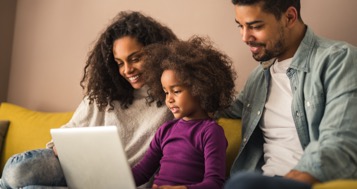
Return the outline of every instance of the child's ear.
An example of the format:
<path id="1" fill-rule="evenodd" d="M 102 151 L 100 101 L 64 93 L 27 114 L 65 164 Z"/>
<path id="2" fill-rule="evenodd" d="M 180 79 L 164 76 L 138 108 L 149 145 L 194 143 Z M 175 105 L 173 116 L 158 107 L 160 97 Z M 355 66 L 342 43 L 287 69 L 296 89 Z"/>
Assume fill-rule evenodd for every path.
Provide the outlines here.
<path id="1" fill-rule="evenodd" d="M 213 119 L 216 118 L 214 117 L 215 113 L 215 112 L 208 112 L 208 116 Z"/>

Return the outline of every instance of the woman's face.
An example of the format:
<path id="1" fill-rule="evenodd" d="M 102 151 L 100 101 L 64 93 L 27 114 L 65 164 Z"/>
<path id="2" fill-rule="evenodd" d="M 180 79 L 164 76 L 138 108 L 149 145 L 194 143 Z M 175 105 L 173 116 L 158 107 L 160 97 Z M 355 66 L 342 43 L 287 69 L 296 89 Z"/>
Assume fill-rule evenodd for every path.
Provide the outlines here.
<path id="1" fill-rule="evenodd" d="M 142 71 L 143 59 L 141 50 L 144 46 L 138 42 L 137 39 L 129 36 L 125 36 L 118 39 L 114 41 L 113 48 L 113 52 L 114 58 L 119 67 L 119 71 L 120 75 L 126 79 L 130 83 L 134 89 L 139 89 L 146 83 L 142 77 L 143 69 Z"/>

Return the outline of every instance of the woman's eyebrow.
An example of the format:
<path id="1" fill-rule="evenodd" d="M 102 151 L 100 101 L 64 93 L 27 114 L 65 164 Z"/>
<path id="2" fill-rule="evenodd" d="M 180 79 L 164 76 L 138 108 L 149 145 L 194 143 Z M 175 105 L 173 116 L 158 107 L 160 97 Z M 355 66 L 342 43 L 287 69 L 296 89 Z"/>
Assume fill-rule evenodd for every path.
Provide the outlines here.
<path id="1" fill-rule="evenodd" d="M 142 53 L 142 49 L 139 50 L 134 52 L 133 52 L 127 56 L 127 59 L 129 59 L 138 54 Z M 114 60 L 121 61 L 122 61 L 120 58 L 114 57 Z"/>
<path id="2" fill-rule="evenodd" d="M 141 48 L 140 50 L 134 52 L 128 55 L 128 58 L 132 58 L 131 57 L 139 54 L 139 56 L 142 52 Z"/>

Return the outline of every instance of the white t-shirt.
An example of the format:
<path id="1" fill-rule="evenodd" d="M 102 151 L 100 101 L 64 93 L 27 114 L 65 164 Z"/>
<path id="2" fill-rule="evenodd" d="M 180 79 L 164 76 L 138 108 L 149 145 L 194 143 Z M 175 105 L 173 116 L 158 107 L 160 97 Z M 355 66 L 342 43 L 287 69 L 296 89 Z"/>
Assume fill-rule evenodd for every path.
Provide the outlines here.
<path id="1" fill-rule="evenodd" d="M 291 111 L 292 93 L 289 79 L 286 74 L 287 69 L 288 69 L 292 59 L 291 58 L 281 62 L 277 62 L 270 68 L 271 78 L 270 89 L 263 116 L 263 123 L 261 127 L 264 135 L 265 142 L 263 147 L 264 149 L 264 155 L 265 163 L 263 167 L 262 167 L 264 175 L 273 176 L 277 175 L 279 176 L 283 176 L 291 170 L 295 166 L 302 155 L 303 151 L 298 137 L 296 128 L 293 119 Z"/>

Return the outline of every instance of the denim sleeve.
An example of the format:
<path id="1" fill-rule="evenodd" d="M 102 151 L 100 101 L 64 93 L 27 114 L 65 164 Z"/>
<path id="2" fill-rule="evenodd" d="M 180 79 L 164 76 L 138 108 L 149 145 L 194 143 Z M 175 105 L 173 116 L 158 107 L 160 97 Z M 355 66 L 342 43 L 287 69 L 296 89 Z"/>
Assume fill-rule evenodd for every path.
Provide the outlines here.
<path id="1" fill-rule="evenodd" d="M 241 119 L 242 115 L 243 104 L 242 101 L 243 96 L 244 92 L 240 92 L 237 96 L 235 101 L 231 104 L 231 106 L 224 110 L 217 112 L 214 117 L 217 119 L 221 117 L 228 118 L 237 119 Z"/>
<path id="2" fill-rule="evenodd" d="M 321 69 L 323 74 L 319 76 L 322 81 L 325 101 L 324 105 L 320 109 L 323 115 L 320 122 L 315 125 L 309 124 L 310 139 L 314 135 L 318 137 L 310 142 L 306 148 L 302 157 L 295 169 L 303 172 L 307 172 L 316 178 L 323 182 L 335 179 L 342 179 L 357 178 L 357 100 L 357 52 L 356 48 L 352 48 L 352 50 L 344 49 L 331 53 L 328 58 L 320 61 L 324 61 L 324 68 Z"/>

